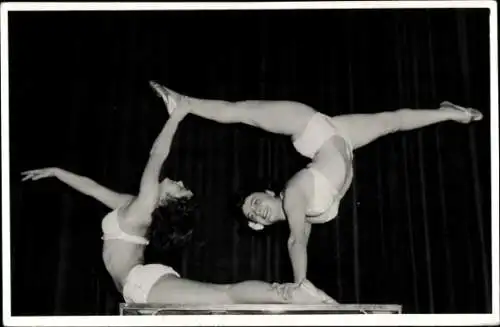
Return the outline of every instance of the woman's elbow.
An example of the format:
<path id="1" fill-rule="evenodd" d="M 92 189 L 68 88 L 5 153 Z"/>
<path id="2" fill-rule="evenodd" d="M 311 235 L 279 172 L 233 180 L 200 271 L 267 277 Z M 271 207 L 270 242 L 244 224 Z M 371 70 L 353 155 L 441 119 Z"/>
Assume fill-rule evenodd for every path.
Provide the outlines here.
<path id="1" fill-rule="evenodd" d="M 287 244 L 288 244 L 288 247 L 301 246 L 306 246 L 306 242 L 304 238 L 301 237 L 299 238 L 293 236 L 289 236 Z"/>

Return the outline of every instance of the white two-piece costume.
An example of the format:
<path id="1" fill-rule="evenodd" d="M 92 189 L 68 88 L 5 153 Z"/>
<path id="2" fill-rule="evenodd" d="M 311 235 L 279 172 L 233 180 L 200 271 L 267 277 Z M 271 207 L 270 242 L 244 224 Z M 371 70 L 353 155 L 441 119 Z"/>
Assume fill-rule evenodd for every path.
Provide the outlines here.
<path id="1" fill-rule="evenodd" d="M 325 142 L 335 135 L 339 136 L 346 142 L 351 159 L 353 155 L 353 148 L 351 143 L 344 133 L 332 122 L 332 118 L 318 112 L 314 114 L 301 134 L 293 143 L 296 150 L 304 156 L 313 159 Z M 307 216 L 312 217 L 321 215 L 321 221 L 317 220 L 315 222 L 320 223 L 324 223 L 333 219 L 337 216 L 341 198 L 343 195 L 321 171 L 315 168 L 310 164 L 307 168 L 313 176 L 314 182 L 314 193 L 308 206 Z M 351 182 L 350 178 L 343 187 L 348 188 Z M 352 166 L 349 173 L 352 177 Z"/>
<path id="2" fill-rule="evenodd" d="M 131 303 L 146 303 L 150 291 L 154 284 L 163 276 L 169 274 L 179 277 L 181 276 L 171 267 L 159 264 L 146 264 L 148 265 L 137 264 L 129 273 L 126 279 L 123 289 L 123 296 L 126 302 Z M 352 158 L 352 145 L 339 128 L 333 125 L 330 117 L 320 113 L 315 113 L 302 133 L 293 143 L 297 151 L 304 156 L 313 159 L 324 143 L 334 135 L 338 135 L 344 139 L 348 146 L 349 152 Z M 321 171 L 310 165 L 306 168 L 312 173 L 314 180 L 314 192 L 307 213 L 308 216 L 322 216 L 321 222 L 326 222 L 333 219 L 337 216 L 341 197 L 340 192 Z M 150 242 L 142 237 L 131 235 L 126 233 L 120 228 L 118 218 L 118 209 L 107 214 L 102 221 L 103 240 L 119 240 L 132 243 L 146 245 Z M 344 188 L 350 186 L 344 184 Z M 352 183 L 349 179 L 348 184 Z"/>
<path id="3" fill-rule="evenodd" d="M 171 267 L 160 264 L 145 264 L 147 265 L 138 264 L 130 270 L 126 278 L 123 288 L 123 297 L 127 303 L 146 303 L 149 294 L 152 287 L 162 276 L 169 274 L 179 277 L 181 276 Z M 105 215 L 101 225 L 103 233 L 102 240 L 118 240 L 138 244 L 146 245 L 150 242 L 143 237 L 127 234 L 120 228 L 118 217 L 118 208 Z"/>

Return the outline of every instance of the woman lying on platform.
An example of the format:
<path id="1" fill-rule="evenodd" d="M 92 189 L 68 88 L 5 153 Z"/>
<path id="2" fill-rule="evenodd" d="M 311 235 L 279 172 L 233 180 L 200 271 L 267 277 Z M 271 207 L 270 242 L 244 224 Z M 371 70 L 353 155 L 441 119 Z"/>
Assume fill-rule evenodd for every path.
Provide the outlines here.
<path id="1" fill-rule="evenodd" d="M 337 217 L 340 202 L 350 187 L 353 175 L 353 151 L 383 136 L 394 132 L 411 130 L 446 121 L 468 123 L 482 119 L 482 114 L 477 110 L 462 107 L 443 101 L 438 109 L 423 110 L 403 109 L 372 114 L 353 114 L 330 117 L 316 111 L 307 105 L 291 101 L 249 101 L 231 102 L 216 100 L 199 99 L 179 94 L 155 82 L 149 82 L 166 104 L 170 113 L 180 111 L 221 123 L 241 123 L 257 127 L 269 132 L 290 136 L 294 146 L 299 153 L 311 159 L 310 163 L 291 178 L 280 195 L 264 190 L 247 195 L 241 206 L 250 227 L 256 230 L 261 230 L 267 225 L 286 220 L 290 228 L 288 245 L 296 286 L 306 278 L 307 258 L 306 250 L 312 224 L 325 223 Z"/>
<path id="2" fill-rule="evenodd" d="M 159 184 L 159 180 L 161 167 L 169 152 L 172 139 L 179 123 L 183 117 L 180 111 L 173 113 L 162 131 L 163 138 L 157 141 L 155 150 L 151 154 L 142 176 L 139 193 L 137 196 L 115 192 L 100 185 L 88 178 L 74 174 L 59 168 L 45 168 L 23 172 L 23 181 L 54 177 L 80 192 L 96 199 L 113 210 L 104 217 L 102 222 L 103 240 L 103 258 L 105 266 L 113 279 L 117 288 L 123 295 L 126 302 L 141 303 L 222 304 L 271 303 L 335 303 L 331 298 L 307 281 L 303 283 L 291 297 L 285 294 L 286 284 L 270 284 L 260 281 L 248 281 L 232 284 L 213 284 L 199 282 L 182 278 L 171 267 L 159 264 L 144 264 L 144 251 L 149 241 L 145 238 L 152 223 L 152 214 L 160 206 L 178 206 L 194 195 L 181 182 L 176 182 L 166 178 Z"/>

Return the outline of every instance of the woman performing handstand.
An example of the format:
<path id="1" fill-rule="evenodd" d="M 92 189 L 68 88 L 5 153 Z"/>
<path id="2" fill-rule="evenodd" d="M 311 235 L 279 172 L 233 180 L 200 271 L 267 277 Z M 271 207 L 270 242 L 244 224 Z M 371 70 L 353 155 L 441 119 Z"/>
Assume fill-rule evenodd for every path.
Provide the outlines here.
<path id="1" fill-rule="evenodd" d="M 182 182 L 176 182 L 166 178 L 159 184 L 161 167 L 169 152 L 171 143 L 178 125 L 185 115 L 180 111 L 174 111 L 162 131 L 162 139 L 157 138 L 156 147 L 152 150 L 141 179 L 139 194 L 135 196 L 114 192 L 88 178 L 77 175 L 59 168 L 45 168 L 23 172 L 23 181 L 54 177 L 80 192 L 96 199 L 113 210 L 102 219 L 103 243 L 103 258 L 105 266 L 117 288 L 123 295 L 126 302 L 138 303 L 191 304 L 237 304 L 260 303 L 299 303 L 303 304 L 336 303 L 329 296 L 306 281 L 289 298 L 286 284 L 271 284 L 260 281 L 245 281 L 233 284 L 215 284 L 199 282 L 183 278 L 171 267 L 160 264 L 144 264 L 144 251 L 149 241 L 145 238 L 151 225 L 153 211 L 160 206 L 177 206 L 181 200 L 191 198 L 193 193 L 185 187 Z"/>
<path id="2" fill-rule="evenodd" d="M 163 100 L 171 112 L 177 110 L 221 123 L 241 123 L 257 127 L 269 132 L 290 136 L 296 151 L 312 160 L 307 166 L 295 174 L 287 183 L 281 194 L 277 195 L 270 191 L 256 192 L 247 196 L 243 202 L 242 209 L 250 227 L 256 230 L 261 230 L 267 225 L 286 220 L 290 228 L 290 235 L 288 239 L 288 248 L 294 275 L 295 287 L 307 277 L 307 245 L 310 234 L 311 224 L 325 223 L 337 217 L 340 202 L 351 185 L 353 174 L 353 151 L 383 136 L 394 132 L 411 130 L 446 121 L 468 123 L 482 119 L 482 113 L 474 109 L 461 107 L 448 102 L 442 102 L 439 109 L 422 110 L 402 109 L 372 114 L 352 114 L 329 117 L 304 104 L 291 101 L 250 101 L 230 102 L 218 100 L 199 99 L 180 94 L 154 82 L 149 83 Z"/>

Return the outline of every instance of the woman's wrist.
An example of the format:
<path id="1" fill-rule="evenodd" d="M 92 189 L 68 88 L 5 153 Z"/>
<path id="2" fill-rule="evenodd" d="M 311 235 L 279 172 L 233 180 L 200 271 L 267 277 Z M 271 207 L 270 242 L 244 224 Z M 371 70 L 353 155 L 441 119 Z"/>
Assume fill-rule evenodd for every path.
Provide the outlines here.
<path id="1" fill-rule="evenodd" d="M 53 167 L 52 169 L 51 167 L 52 173 L 52 175 L 56 177 L 59 177 L 61 173 L 63 170 L 57 167 Z"/>
<path id="2" fill-rule="evenodd" d="M 301 284 L 307 279 L 304 277 L 302 278 L 300 278 L 296 279 L 295 283 L 297 284 Z"/>

